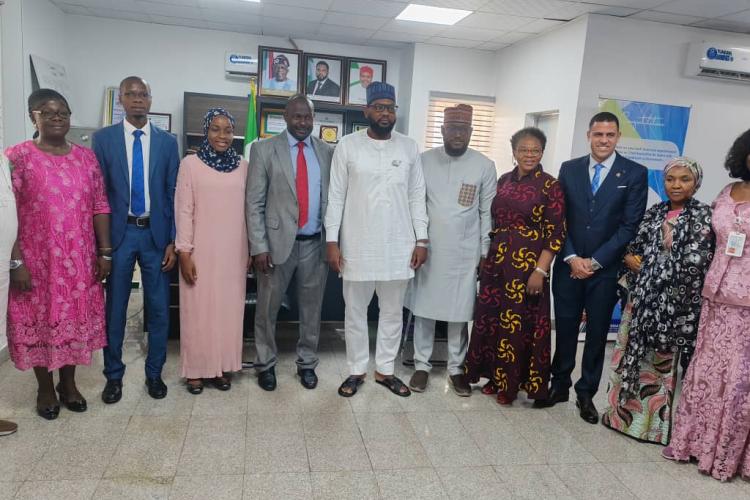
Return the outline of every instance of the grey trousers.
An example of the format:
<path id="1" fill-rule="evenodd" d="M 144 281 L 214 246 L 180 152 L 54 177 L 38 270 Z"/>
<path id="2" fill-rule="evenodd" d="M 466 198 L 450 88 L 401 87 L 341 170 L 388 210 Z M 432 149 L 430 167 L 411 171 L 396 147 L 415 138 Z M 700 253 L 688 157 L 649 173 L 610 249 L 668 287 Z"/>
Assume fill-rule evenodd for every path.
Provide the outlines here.
<path id="1" fill-rule="evenodd" d="M 274 264 L 273 270 L 267 275 L 257 275 L 257 299 L 254 330 L 256 349 L 255 369 L 262 372 L 277 364 L 276 323 L 282 299 L 292 278 L 296 273 L 296 291 L 299 309 L 299 339 L 297 345 L 297 366 L 304 369 L 317 367 L 318 361 L 317 351 L 320 332 L 321 311 L 328 271 L 328 267 L 322 257 L 320 240 L 304 240 L 295 242 L 289 258 L 283 264 Z"/>
<path id="2" fill-rule="evenodd" d="M 429 361 L 432 354 L 434 343 L 436 320 L 415 316 L 414 339 L 414 355 L 415 369 L 429 372 L 433 366 Z M 468 340 L 467 322 L 448 322 L 447 334 L 448 348 L 447 370 L 449 375 L 457 375 L 463 373 L 462 365 L 467 352 Z"/>

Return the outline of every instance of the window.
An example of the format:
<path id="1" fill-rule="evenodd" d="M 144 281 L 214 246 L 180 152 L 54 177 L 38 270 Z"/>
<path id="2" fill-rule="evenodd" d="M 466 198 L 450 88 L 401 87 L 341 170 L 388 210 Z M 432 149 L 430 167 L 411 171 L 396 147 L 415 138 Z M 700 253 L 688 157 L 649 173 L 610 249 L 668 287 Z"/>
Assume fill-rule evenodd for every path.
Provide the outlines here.
<path id="1" fill-rule="evenodd" d="M 446 107 L 450 107 L 460 103 L 472 105 L 473 109 L 473 132 L 469 146 L 489 156 L 493 155 L 493 135 L 495 115 L 495 98 L 474 96 L 464 96 L 456 94 L 450 94 L 431 92 L 428 110 L 426 129 L 425 149 L 443 146 L 441 130 L 443 122 L 443 111 Z"/>

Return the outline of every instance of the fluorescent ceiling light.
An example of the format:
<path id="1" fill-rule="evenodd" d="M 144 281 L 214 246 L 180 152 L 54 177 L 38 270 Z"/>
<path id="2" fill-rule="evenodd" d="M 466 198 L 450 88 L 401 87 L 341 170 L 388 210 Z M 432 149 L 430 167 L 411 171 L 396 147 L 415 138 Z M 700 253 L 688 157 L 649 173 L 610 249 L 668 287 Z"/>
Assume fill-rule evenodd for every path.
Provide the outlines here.
<path id="1" fill-rule="evenodd" d="M 431 23 L 445 25 L 453 25 L 473 12 L 473 11 L 421 5 L 417 4 L 410 4 L 395 18 L 398 20 L 403 20 L 427 23 Z"/>
<path id="2" fill-rule="evenodd" d="M 262 1 L 260 0 L 245 0 L 243 1 L 255 3 L 259 3 Z"/>

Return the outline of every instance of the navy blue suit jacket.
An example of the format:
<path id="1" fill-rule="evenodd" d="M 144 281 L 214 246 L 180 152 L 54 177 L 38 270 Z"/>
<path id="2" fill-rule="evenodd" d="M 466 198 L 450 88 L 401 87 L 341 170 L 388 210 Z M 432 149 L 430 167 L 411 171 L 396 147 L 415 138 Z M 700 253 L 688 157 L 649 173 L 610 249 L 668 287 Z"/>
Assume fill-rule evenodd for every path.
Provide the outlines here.
<path id="1" fill-rule="evenodd" d="M 174 197 L 179 161 L 177 142 L 174 136 L 152 124 L 149 155 L 149 169 L 150 229 L 155 245 L 162 250 L 175 239 L 174 210 Z M 113 248 L 117 249 L 124 239 L 130 202 L 130 187 L 123 122 L 100 129 L 93 134 L 93 149 L 103 172 L 111 211 L 111 236 Z"/>
<path id="2" fill-rule="evenodd" d="M 589 155 L 563 162 L 559 174 L 559 180 L 565 195 L 566 208 L 567 238 L 557 260 L 561 266 L 566 257 L 574 254 L 584 258 L 593 257 L 603 268 L 596 273 L 605 276 L 615 276 L 619 270 L 626 246 L 635 235 L 646 208 L 648 193 L 648 181 L 647 168 L 616 153 L 616 158 L 610 171 L 597 191 L 596 196 L 592 194 L 589 173 Z"/>

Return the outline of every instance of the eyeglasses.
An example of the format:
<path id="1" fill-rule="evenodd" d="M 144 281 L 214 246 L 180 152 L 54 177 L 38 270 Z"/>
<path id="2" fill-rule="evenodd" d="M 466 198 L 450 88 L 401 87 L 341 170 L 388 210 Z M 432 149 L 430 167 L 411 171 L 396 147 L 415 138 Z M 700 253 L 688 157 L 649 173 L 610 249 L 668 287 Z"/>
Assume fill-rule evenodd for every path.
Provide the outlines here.
<path id="1" fill-rule="evenodd" d="M 147 92 L 133 92 L 129 91 L 122 94 L 125 97 L 132 99 L 132 98 L 136 98 L 147 99 L 151 97 L 151 95 Z"/>
<path id="2" fill-rule="evenodd" d="M 381 113 L 384 112 L 395 113 L 399 106 L 395 105 L 391 105 L 375 104 L 370 106 L 373 109 L 377 112 Z"/>
<path id="3" fill-rule="evenodd" d="M 528 149 L 524 148 L 522 149 L 518 149 L 517 148 L 516 153 L 521 156 L 532 156 L 534 157 L 539 156 L 543 153 L 543 149 Z"/>
<path id="4" fill-rule="evenodd" d="M 36 110 L 32 112 L 34 112 L 41 116 L 43 119 L 48 120 L 53 119 L 55 116 L 64 120 L 69 119 L 71 115 L 71 112 L 66 110 L 51 111 L 49 110 Z"/>

